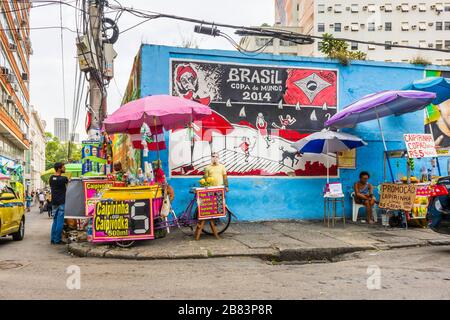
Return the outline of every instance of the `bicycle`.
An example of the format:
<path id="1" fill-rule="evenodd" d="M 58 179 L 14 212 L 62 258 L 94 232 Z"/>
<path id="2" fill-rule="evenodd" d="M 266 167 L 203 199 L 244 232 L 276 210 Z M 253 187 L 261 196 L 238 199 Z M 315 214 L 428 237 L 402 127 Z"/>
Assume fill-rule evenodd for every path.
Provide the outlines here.
<path id="1" fill-rule="evenodd" d="M 169 233 L 171 228 L 176 227 L 180 229 L 185 234 L 191 235 L 193 233 L 194 229 L 198 222 L 198 211 L 195 187 L 193 187 L 189 192 L 193 194 L 193 198 L 179 217 L 176 214 L 172 207 L 169 216 L 171 215 L 172 219 L 167 219 L 170 217 L 157 217 L 154 226 L 154 230 L 165 230 Z M 224 233 L 230 225 L 232 216 L 236 218 L 236 217 L 226 205 L 226 214 L 224 217 L 213 219 L 215 225 L 217 230 L 218 234 Z M 131 247 L 135 241 L 115 241 L 116 245 L 123 248 Z M 205 224 L 203 230 L 204 234 L 213 235 L 210 224 Z"/>

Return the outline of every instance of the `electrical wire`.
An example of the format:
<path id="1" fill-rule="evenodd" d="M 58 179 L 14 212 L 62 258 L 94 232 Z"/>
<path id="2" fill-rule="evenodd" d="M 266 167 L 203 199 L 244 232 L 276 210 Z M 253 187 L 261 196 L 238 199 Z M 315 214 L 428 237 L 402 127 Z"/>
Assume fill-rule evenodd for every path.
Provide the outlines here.
<path id="1" fill-rule="evenodd" d="M 181 16 L 166 14 L 148 10 L 138 9 L 118 5 L 106 4 L 110 9 L 122 10 L 135 16 L 146 19 L 151 18 L 165 18 L 200 24 L 237 30 L 239 35 L 244 35 L 246 31 L 255 35 L 263 35 L 294 42 L 299 41 L 308 41 L 308 39 L 324 39 L 324 36 L 317 36 L 288 31 L 282 29 L 270 28 L 250 27 L 221 23 L 212 22 Z M 434 51 L 450 53 L 450 50 L 446 49 L 430 48 L 426 48 L 394 44 L 390 44 L 389 46 L 395 48 L 411 49 L 416 50 Z M 333 38 L 336 40 L 386 47 L 386 43 L 381 43 L 361 40 L 346 38 Z"/>
<path id="2" fill-rule="evenodd" d="M 66 101 L 65 80 L 65 70 L 64 49 L 64 39 L 62 27 L 63 27 L 62 9 L 62 5 L 60 3 L 59 17 L 61 29 L 60 32 L 60 36 L 61 54 L 62 74 L 62 81 L 63 93 L 62 91 L 63 99 L 63 110 L 64 118 L 66 118 Z"/>

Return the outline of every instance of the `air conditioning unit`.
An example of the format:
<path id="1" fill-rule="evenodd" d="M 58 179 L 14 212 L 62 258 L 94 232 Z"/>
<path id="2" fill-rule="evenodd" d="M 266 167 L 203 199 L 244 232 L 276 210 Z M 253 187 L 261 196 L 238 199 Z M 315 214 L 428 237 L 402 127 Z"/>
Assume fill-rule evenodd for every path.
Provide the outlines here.
<path id="1" fill-rule="evenodd" d="M 346 11 L 350 11 L 351 9 L 351 7 L 346 7 Z"/>
<path id="2" fill-rule="evenodd" d="M 417 9 L 417 5 L 412 5 L 412 10 L 413 10 Z"/>
<path id="3" fill-rule="evenodd" d="M 24 81 L 28 81 L 29 80 L 28 73 L 22 73 L 21 76 L 23 80 Z"/>
<path id="4" fill-rule="evenodd" d="M 383 28 L 383 26 L 381 24 L 379 27 L 378 25 L 378 30 L 382 30 Z"/>
<path id="5" fill-rule="evenodd" d="M 433 11 L 436 7 L 435 5 L 431 5 L 430 7 Z"/>
<path id="6" fill-rule="evenodd" d="M 332 11 L 333 9 L 332 5 L 331 7 L 330 5 L 327 9 L 328 11 Z"/>
<path id="7" fill-rule="evenodd" d="M 16 52 L 17 50 L 17 45 L 14 43 L 9 43 L 9 48 L 12 52 Z"/>
<path id="8" fill-rule="evenodd" d="M 433 22 L 429 22 L 428 24 L 429 26 L 433 26 L 435 24 Z"/>
<path id="9" fill-rule="evenodd" d="M 380 10 L 383 11 L 385 10 L 385 6 L 380 6 Z"/>
<path id="10" fill-rule="evenodd" d="M 15 82 L 15 78 L 14 74 L 10 73 L 6 75 L 6 80 L 11 83 L 14 83 Z"/>
<path id="11" fill-rule="evenodd" d="M 334 24 L 330 24 L 329 26 L 330 28 L 334 28 Z"/>
<path id="12" fill-rule="evenodd" d="M 397 10 L 401 10 L 402 6 L 400 5 L 399 4 L 396 8 Z"/>
<path id="13" fill-rule="evenodd" d="M 367 11 L 368 10 L 368 6 L 363 6 L 363 11 Z"/>
<path id="14" fill-rule="evenodd" d="M 17 83 L 13 83 L 12 86 L 13 90 L 16 92 L 18 92 L 20 89 L 19 85 Z"/>
<path id="15" fill-rule="evenodd" d="M 349 26 L 344 26 L 344 30 L 349 30 Z"/>
<path id="16" fill-rule="evenodd" d="M 413 30 L 414 30 L 418 27 L 416 25 L 412 25 L 411 28 Z"/>
<path id="17" fill-rule="evenodd" d="M 394 41 L 396 42 L 391 43 L 394 45 L 398 45 L 398 42 Z"/>
<path id="18" fill-rule="evenodd" d="M 0 71 L 2 75 L 6 76 L 7 75 L 10 73 L 9 69 L 6 67 L 0 67 Z"/>
<path id="19" fill-rule="evenodd" d="M 365 28 L 365 24 L 363 23 L 361 24 L 360 25 L 361 28 Z"/>
<path id="20" fill-rule="evenodd" d="M 433 43 L 429 43 L 428 46 L 429 48 L 433 48 Z"/>

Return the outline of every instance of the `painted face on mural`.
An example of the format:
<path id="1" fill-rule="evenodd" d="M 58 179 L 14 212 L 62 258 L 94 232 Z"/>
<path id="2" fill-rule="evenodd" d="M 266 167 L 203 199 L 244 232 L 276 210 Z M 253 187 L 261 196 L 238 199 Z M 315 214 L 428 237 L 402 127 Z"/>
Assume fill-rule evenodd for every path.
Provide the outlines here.
<path id="1" fill-rule="evenodd" d="M 181 94 L 186 94 L 189 92 L 196 92 L 198 89 L 198 79 L 197 74 L 194 70 L 193 68 L 188 65 L 182 65 L 177 68 L 176 73 L 176 82 Z"/>
<path id="2" fill-rule="evenodd" d="M 442 103 L 439 107 L 441 115 L 440 119 L 436 122 L 441 132 L 445 134 L 448 137 L 450 137 L 450 100 L 445 101 L 447 102 Z"/>

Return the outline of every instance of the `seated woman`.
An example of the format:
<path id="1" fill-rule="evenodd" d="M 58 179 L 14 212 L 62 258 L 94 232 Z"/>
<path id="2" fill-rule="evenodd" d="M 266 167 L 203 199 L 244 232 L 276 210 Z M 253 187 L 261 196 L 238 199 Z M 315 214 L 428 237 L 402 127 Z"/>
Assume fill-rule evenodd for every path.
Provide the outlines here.
<path id="1" fill-rule="evenodd" d="M 372 213 L 374 204 L 377 202 L 374 196 L 373 191 L 373 187 L 368 181 L 370 177 L 369 173 L 365 171 L 362 171 L 359 176 L 359 181 L 354 184 L 354 194 L 355 194 L 354 198 L 356 203 L 364 205 L 366 209 L 367 223 L 372 224 L 374 223 Z"/>

